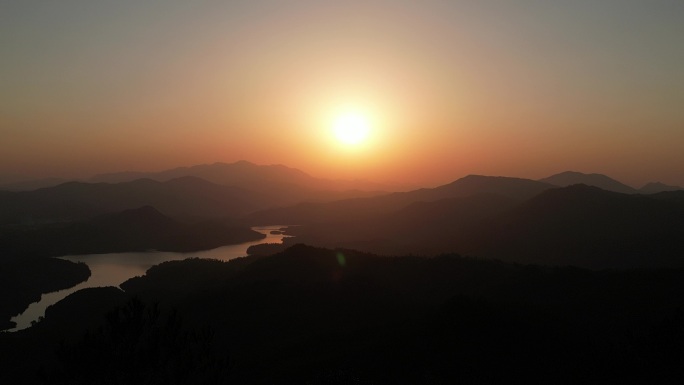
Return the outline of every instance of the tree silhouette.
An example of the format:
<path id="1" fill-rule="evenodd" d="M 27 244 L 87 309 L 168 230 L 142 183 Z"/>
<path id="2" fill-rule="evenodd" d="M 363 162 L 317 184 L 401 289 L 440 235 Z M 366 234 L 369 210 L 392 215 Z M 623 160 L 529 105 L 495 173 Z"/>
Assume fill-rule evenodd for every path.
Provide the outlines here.
<path id="1" fill-rule="evenodd" d="M 49 384 L 143 384 L 147 385 L 162 384 L 228 384 L 229 365 L 227 353 L 216 348 L 213 343 L 214 331 L 207 327 L 198 330 L 187 330 L 182 327 L 181 320 L 176 311 L 162 311 L 157 303 L 147 305 L 137 298 L 133 298 L 124 305 L 106 314 L 106 323 L 95 332 L 88 332 L 80 342 L 72 344 L 62 342 L 58 350 L 60 365 L 57 369 L 43 374 L 43 382 Z"/>

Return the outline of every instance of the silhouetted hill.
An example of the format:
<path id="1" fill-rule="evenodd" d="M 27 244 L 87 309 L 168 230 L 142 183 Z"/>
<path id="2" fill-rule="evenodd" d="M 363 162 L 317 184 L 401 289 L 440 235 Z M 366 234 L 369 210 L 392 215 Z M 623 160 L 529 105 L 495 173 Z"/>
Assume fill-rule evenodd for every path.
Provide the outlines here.
<path id="1" fill-rule="evenodd" d="M 90 222 L 106 228 L 113 228 L 131 226 L 139 226 L 141 229 L 146 227 L 151 228 L 167 229 L 177 225 L 177 223 L 164 215 L 152 206 L 144 206 L 139 208 L 127 210 L 117 213 L 104 215 Z"/>
<path id="2" fill-rule="evenodd" d="M 430 189 L 421 189 L 408 192 L 394 193 L 375 197 L 351 199 L 324 203 L 305 203 L 290 207 L 272 209 L 260 211 L 249 215 L 248 220 L 255 224 L 285 223 L 302 224 L 342 222 L 368 220 L 384 214 L 399 210 L 417 202 L 429 202 L 449 198 L 455 198 L 466 197 L 478 194 L 493 194 L 521 201 L 529 198 L 554 186 L 547 184 L 530 180 L 516 178 L 470 175 L 449 184 Z"/>
<path id="3" fill-rule="evenodd" d="M 114 287 L 97 287 L 95 288 L 85 288 L 69 295 L 55 304 L 48 307 L 45 312 L 45 318 L 50 318 L 51 322 L 47 326 L 51 329 L 56 329 L 66 338 L 82 337 L 84 330 L 84 326 L 95 327 L 100 325 L 104 314 L 111 310 L 113 307 L 122 305 L 130 298 L 121 289 Z M 74 315 L 78 315 L 78 322 L 73 322 Z M 88 303 L 87 308 L 82 306 L 83 303 Z M 39 332 L 45 332 L 45 330 L 39 330 Z"/>
<path id="4" fill-rule="evenodd" d="M 653 182 L 647 184 L 638 190 L 639 193 L 646 194 L 652 194 L 669 191 L 677 191 L 684 190 L 684 188 L 677 186 L 672 186 L 668 185 L 658 182 Z"/>
<path id="5" fill-rule="evenodd" d="M 497 176 L 468 175 L 449 184 L 432 189 L 429 189 L 423 193 L 416 193 L 416 197 L 415 201 L 428 200 L 434 200 L 455 197 L 465 197 L 477 194 L 495 194 L 511 198 L 517 200 L 526 200 L 548 189 L 553 187 L 551 184 L 527 179 Z M 427 196 L 432 199 L 419 199 Z"/>
<path id="6" fill-rule="evenodd" d="M 622 193 L 631 194 L 636 193 L 637 190 L 605 175 L 599 174 L 586 174 L 578 172 L 568 171 L 539 180 L 542 182 L 561 187 L 565 187 L 577 184 L 583 184 L 598 187 L 604 190 Z"/>
<path id="7" fill-rule="evenodd" d="M 0 224 L 36 224 L 80 220 L 103 214 L 149 205 L 158 208 L 173 217 L 194 218 L 236 217 L 267 205 L 258 194 L 238 188 L 217 185 L 198 178 L 185 177 L 164 182 L 142 179 L 118 184 L 70 182 L 53 187 L 26 192 L 5 192 L 0 195 Z"/>
<path id="8" fill-rule="evenodd" d="M 10 318 L 24 311 L 31 303 L 40 300 L 41 294 L 68 288 L 88 279 L 90 272 L 87 266 L 81 263 L 77 264 L 69 261 L 51 258 L 27 259 L 10 259 L 3 255 L 0 259 L 0 330 L 8 329 L 17 326 L 10 322 Z"/>
<path id="9" fill-rule="evenodd" d="M 672 309 L 683 304 L 675 293 L 684 293 L 681 271 L 591 272 L 574 268 L 546 269 L 449 256 L 438 258 L 384 258 L 347 250 L 327 250 L 298 245 L 278 255 L 226 264 L 222 267 L 204 261 L 167 263 L 167 276 L 142 277 L 138 282 L 147 286 L 124 285 L 127 292 L 145 296 L 146 290 L 192 280 L 184 271 L 197 271 L 204 284 L 178 303 L 182 312 L 204 320 L 211 320 L 231 344 L 231 357 L 236 358 L 235 377 L 252 383 L 285 382 L 346 368 L 361 379 L 381 383 L 420 383 L 427 370 L 444 383 L 468 382 L 474 378 L 489 378 L 493 384 L 523 378 L 552 378 L 557 382 L 581 382 L 602 374 L 612 378 L 654 375 L 660 365 L 633 368 L 625 355 L 607 353 L 618 344 L 626 349 L 624 343 L 650 359 L 657 357 L 652 349 L 666 349 L 659 339 L 627 342 L 626 334 L 640 340 L 650 333 L 667 333 L 674 338 L 681 325 L 668 332 L 657 322 L 672 315 Z M 216 275 L 214 289 L 207 289 L 205 270 Z M 669 360 L 662 368 L 667 373 L 677 368 L 676 360 Z M 582 362 L 602 363 L 578 369 Z M 490 373 L 492 365 L 497 366 L 496 374 Z M 542 369 L 528 364 L 536 361 Z"/>
<path id="10" fill-rule="evenodd" d="M 0 376 L 23 367 L 34 367 L 51 363 L 49 373 L 81 375 L 82 382 L 97 383 L 104 374 L 118 376 L 118 370 L 138 372 L 142 366 L 154 374 L 167 372 L 168 364 L 146 366 L 148 361 L 166 363 L 168 356 L 199 351 L 178 333 L 177 318 L 204 344 L 229 349 L 230 361 L 227 383 L 253 384 L 294 383 L 328 384 L 335 383 L 413 384 L 420 383 L 606 383 L 678 383 L 684 376 L 682 368 L 684 333 L 684 270 L 591 271 L 575 268 L 545 268 L 449 255 L 434 258 L 384 257 L 348 250 L 330 250 L 298 245 L 274 256 L 242 258 L 228 262 L 193 260 L 168 262 L 150 269 L 147 274 L 122 284 L 127 296 L 137 297 L 121 307 L 122 296 L 114 289 L 99 289 L 73 295 L 50 310 L 43 322 L 19 335 L 0 336 L 0 353 L 11 351 L 5 360 L 7 368 Z M 108 302 L 112 307 L 97 325 L 94 309 L 104 310 Z M 212 351 L 204 351 L 199 362 L 212 362 Z M 78 327 L 91 329 L 86 337 L 78 339 Z M 142 360 L 138 364 L 125 361 L 131 355 Z M 28 384 L 35 373 L 35 369 L 24 374 Z M 178 350 L 165 345 L 178 338 Z M 83 319 L 73 316 L 81 309 L 87 313 Z M 66 338 L 56 356 L 54 347 Z M 126 357 L 116 358 L 116 352 L 125 352 Z M 59 383 L 54 375 L 48 383 Z M 87 363 L 88 369 L 77 369 Z"/>
<path id="11" fill-rule="evenodd" d="M 494 194 L 483 193 L 465 197 L 449 198 L 428 202 L 416 202 L 396 211 L 380 214 L 366 220 L 319 223 L 310 226 L 292 227 L 287 230 L 288 234 L 295 235 L 294 241 L 320 246 L 349 248 L 367 251 L 385 255 L 394 255 L 402 253 L 410 253 L 418 255 L 432 255 L 455 250 L 454 245 L 461 245 L 461 241 L 470 237 L 473 229 L 490 219 L 518 205 L 515 199 Z M 437 242 L 443 237 L 448 237 L 447 247 L 442 241 Z"/>
<path id="12" fill-rule="evenodd" d="M 353 248 L 384 254 L 411 253 L 419 255 L 431 255 L 454 252 L 518 262 L 559 265 L 573 265 L 596 268 L 654 267 L 659 266 L 684 266 L 684 191 L 665 192 L 652 195 L 620 194 L 585 185 L 575 185 L 563 188 L 549 189 L 524 202 L 494 194 L 483 194 L 462 198 L 452 198 L 429 202 L 418 202 L 393 211 L 354 218 L 345 213 L 327 222 L 320 222 L 289 229 L 287 233 L 297 236 L 297 241 L 320 246 Z"/>
<path id="13" fill-rule="evenodd" d="M 208 221 L 191 224 L 182 223 L 168 218 L 151 206 L 146 206 L 141 208 L 128 210 L 114 214 L 108 214 L 86 221 L 59 225 L 45 226 L 34 229 L 7 229 L 0 233 L 0 249 L 8 256 L 22 257 L 31 256 L 52 256 L 157 250 L 170 251 L 193 251 L 210 249 L 229 244 L 233 244 L 262 239 L 264 235 L 248 228 L 238 227 L 226 221 Z"/>
<path id="14" fill-rule="evenodd" d="M 598 267 L 625 267 L 684 266 L 684 211 L 680 205 L 660 199 L 644 196 L 615 193 L 584 185 L 575 185 L 564 188 L 549 190 L 532 199 L 483 229 L 479 245 L 472 247 L 482 255 L 523 262 Z"/>
<path id="15" fill-rule="evenodd" d="M 675 191 L 666 191 L 649 195 L 650 198 L 662 200 L 670 202 L 679 205 L 680 208 L 684 209 L 684 190 L 679 190 Z"/>

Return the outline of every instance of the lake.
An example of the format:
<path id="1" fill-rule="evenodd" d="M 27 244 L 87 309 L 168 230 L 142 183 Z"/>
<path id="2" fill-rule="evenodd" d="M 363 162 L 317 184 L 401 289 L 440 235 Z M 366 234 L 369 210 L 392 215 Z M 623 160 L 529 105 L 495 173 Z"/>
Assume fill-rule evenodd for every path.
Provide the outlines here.
<path id="1" fill-rule="evenodd" d="M 10 320 L 16 323 L 16 327 L 7 331 L 11 332 L 22 330 L 31 326 L 31 321 L 36 321 L 45 314 L 47 307 L 56 303 L 67 296 L 77 291 L 85 288 L 113 286 L 118 287 L 122 283 L 131 278 L 144 275 L 150 267 L 164 262 L 194 258 L 214 259 L 227 261 L 247 255 L 247 250 L 250 246 L 265 243 L 281 243 L 285 236 L 281 234 L 271 234 L 271 231 L 280 229 L 288 226 L 280 225 L 252 227 L 252 229 L 266 235 L 266 238 L 257 241 L 225 246 L 209 250 L 185 253 L 169 252 L 138 252 L 82 255 L 59 257 L 70 261 L 86 263 L 91 271 L 91 275 L 88 280 L 70 288 L 42 295 L 40 301 L 32 303 L 22 314 L 15 316 Z"/>

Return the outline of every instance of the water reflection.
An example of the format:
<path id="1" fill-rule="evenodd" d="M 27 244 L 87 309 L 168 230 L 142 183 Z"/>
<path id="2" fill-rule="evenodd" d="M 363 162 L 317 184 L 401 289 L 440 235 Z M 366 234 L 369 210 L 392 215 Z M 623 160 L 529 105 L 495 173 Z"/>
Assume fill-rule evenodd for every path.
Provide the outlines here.
<path id="1" fill-rule="evenodd" d="M 252 229 L 266 235 L 266 238 L 256 241 L 220 247 L 216 249 L 185 253 L 167 252 L 138 252 L 67 256 L 61 258 L 76 262 L 85 262 L 91 270 L 91 275 L 88 280 L 68 289 L 41 295 L 40 301 L 32 303 L 23 313 L 11 319 L 18 326 L 8 331 L 17 331 L 30 327 L 32 321 L 36 321 L 45 314 L 45 309 L 71 294 L 84 288 L 112 286 L 117 287 L 126 280 L 136 276 L 142 276 L 152 266 L 168 261 L 181 260 L 189 258 L 195 258 L 216 259 L 226 261 L 248 255 L 246 251 L 250 246 L 265 243 L 281 243 L 284 237 L 282 234 L 271 234 L 271 231 L 285 227 L 280 225 L 255 227 Z"/>

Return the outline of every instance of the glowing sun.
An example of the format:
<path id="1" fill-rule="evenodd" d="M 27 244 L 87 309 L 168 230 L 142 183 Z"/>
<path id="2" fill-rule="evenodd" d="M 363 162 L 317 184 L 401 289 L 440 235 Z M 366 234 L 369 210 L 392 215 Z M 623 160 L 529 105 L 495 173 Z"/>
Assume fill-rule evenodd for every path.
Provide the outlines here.
<path id="1" fill-rule="evenodd" d="M 370 125 L 367 117 L 362 114 L 356 113 L 345 113 L 336 117 L 333 123 L 333 131 L 336 138 L 339 142 L 348 146 L 357 146 L 365 142 L 369 135 L 370 129 Z"/>

